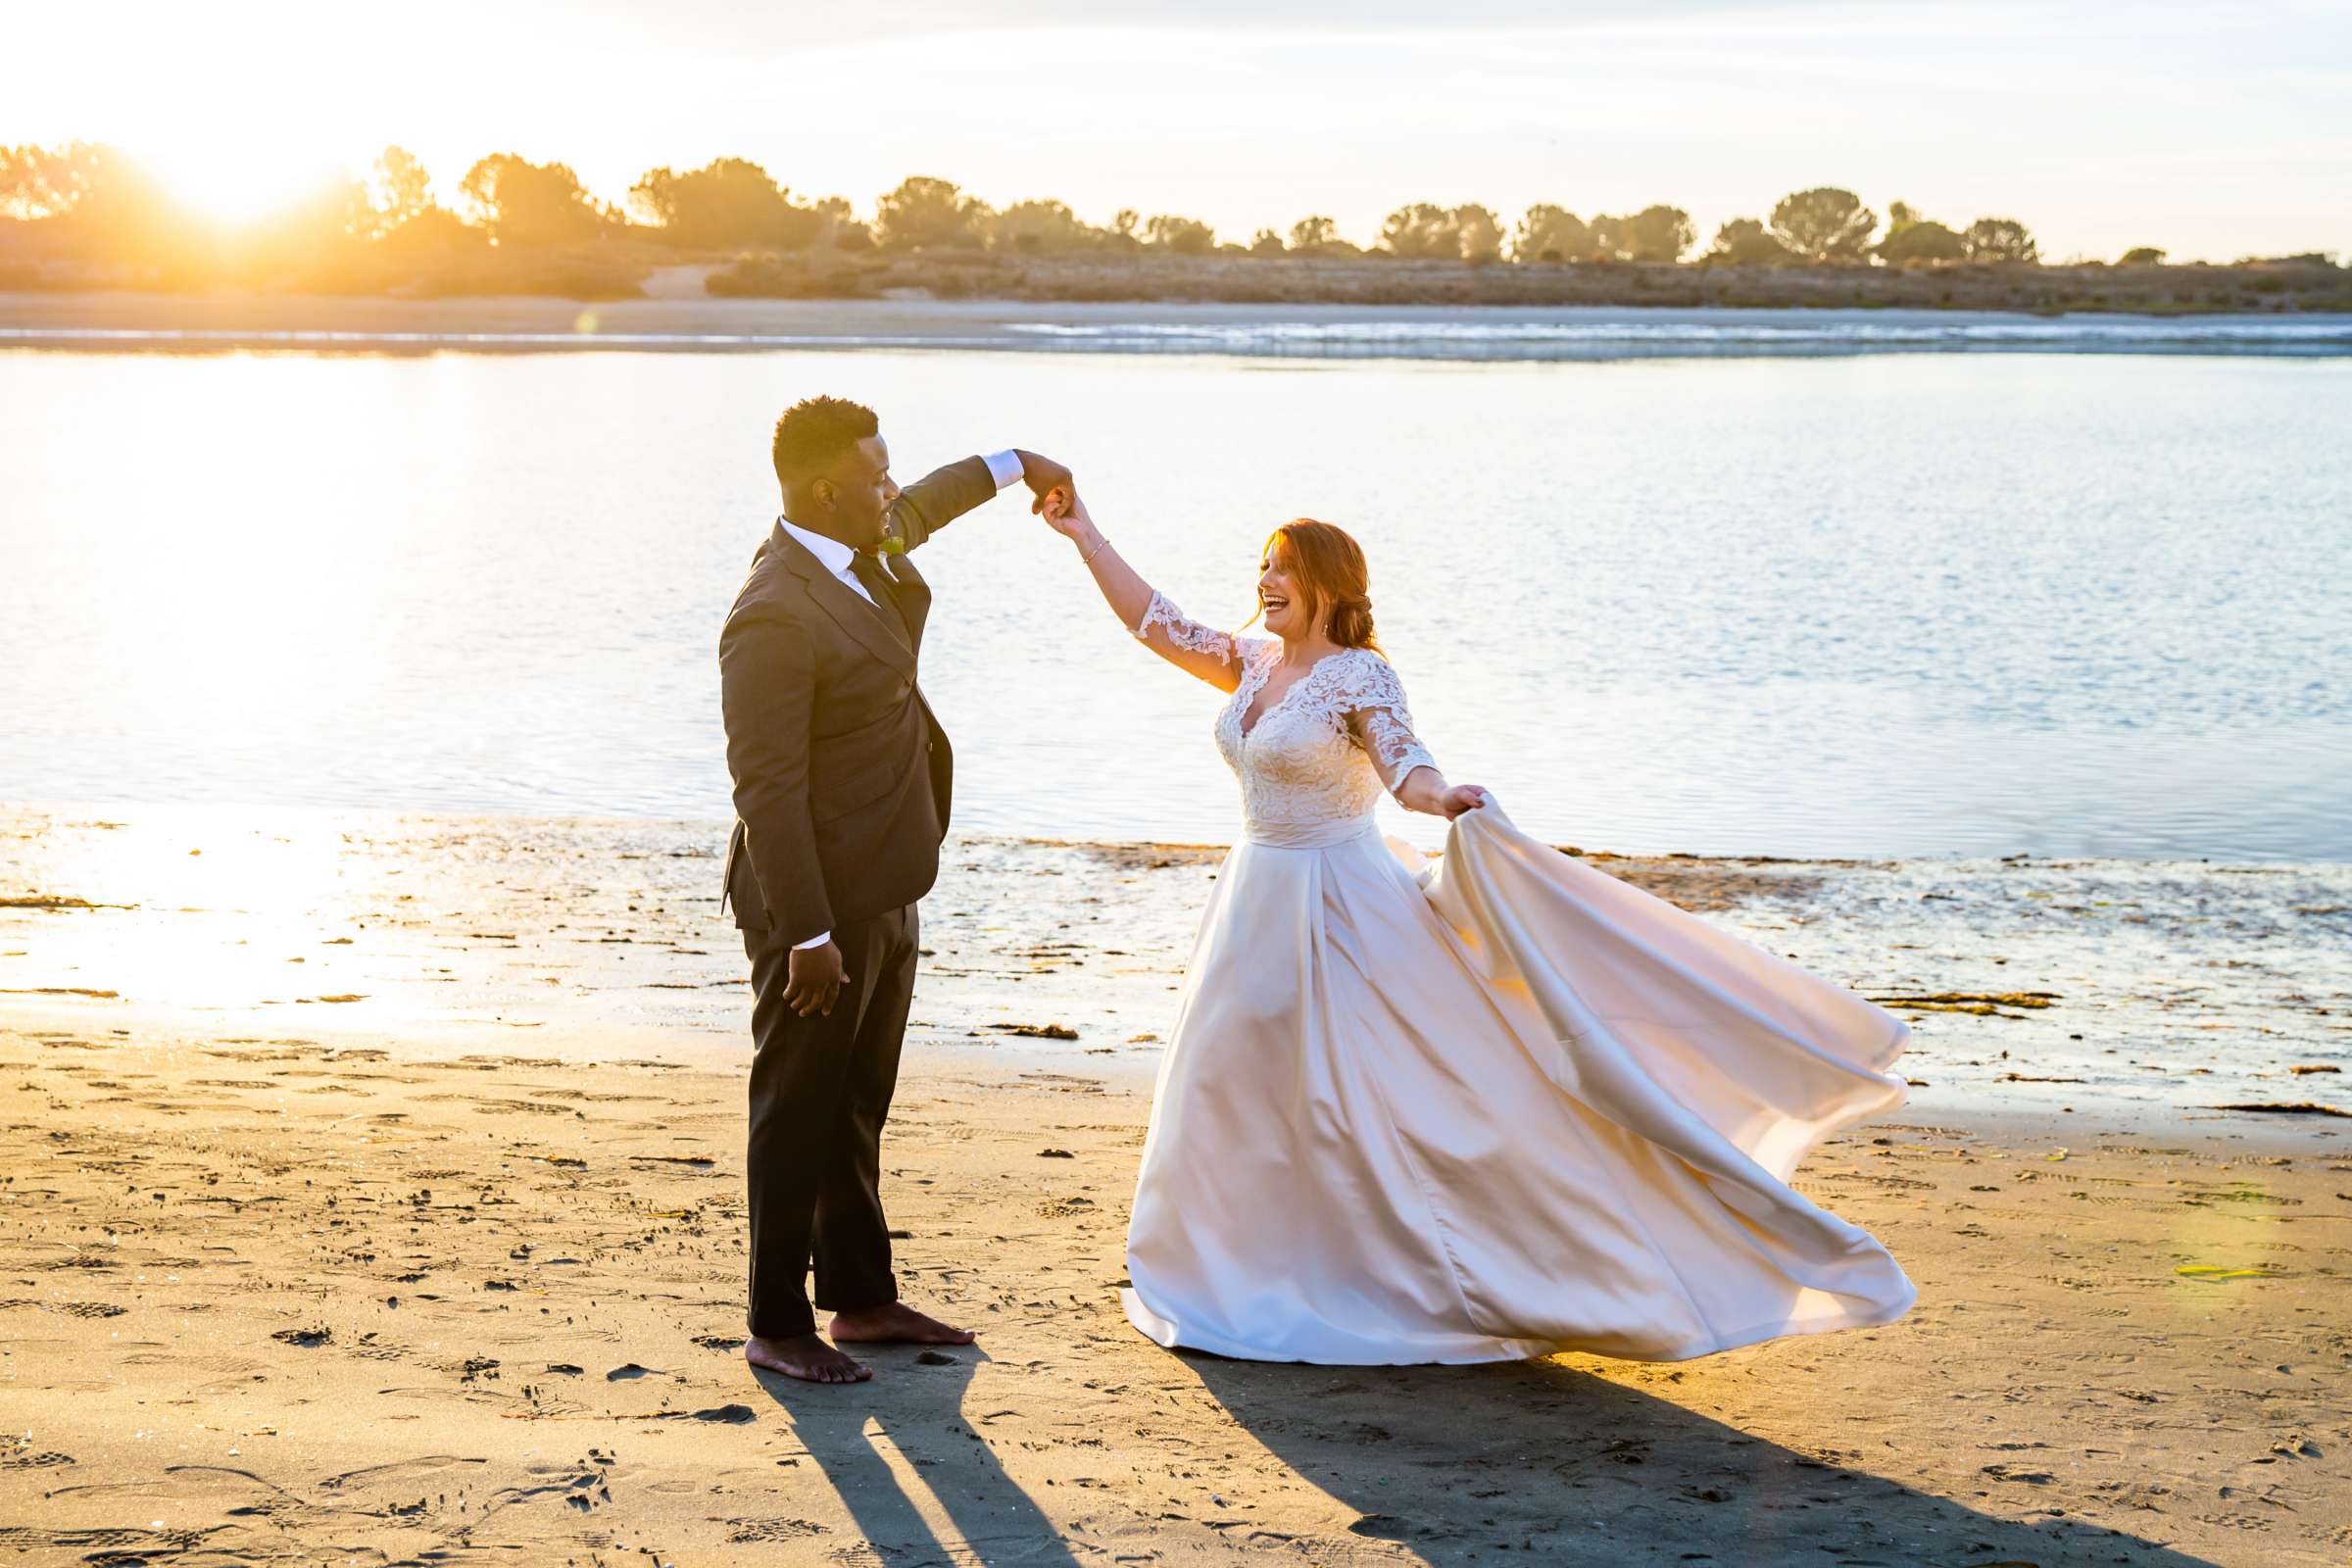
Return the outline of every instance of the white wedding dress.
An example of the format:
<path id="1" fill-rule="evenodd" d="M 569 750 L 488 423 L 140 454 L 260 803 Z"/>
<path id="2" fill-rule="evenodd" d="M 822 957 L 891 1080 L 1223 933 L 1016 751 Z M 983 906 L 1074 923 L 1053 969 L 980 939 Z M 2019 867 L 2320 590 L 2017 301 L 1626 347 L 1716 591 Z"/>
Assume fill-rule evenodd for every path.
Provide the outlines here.
<path id="1" fill-rule="evenodd" d="M 1521 833 L 1494 804 L 1456 818 L 1438 867 L 1375 830 L 1378 797 L 1431 758 L 1416 739 L 1396 674 L 1378 654 L 1352 649 L 1328 657 L 1243 730 L 1282 649 L 1193 624 L 1155 594 L 1136 635 L 1222 661 L 1240 678 L 1214 732 L 1241 784 L 1246 831 L 1225 861 L 1201 925 L 1159 1079 L 1129 1227 L 1127 1315 L 1152 1341 L 1250 1359 L 1344 1364 L 1465 1363 L 1580 1350 L 1653 1361 L 1688 1358 L 1786 1335 L 1891 1322 L 1911 1306 L 1914 1288 L 1881 1244 L 1788 1189 L 1790 1171 L 1826 1135 L 1901 1103 L 1905 1084 L 1886 1072 L 1908 1034 L 1887 1012 Z"/>

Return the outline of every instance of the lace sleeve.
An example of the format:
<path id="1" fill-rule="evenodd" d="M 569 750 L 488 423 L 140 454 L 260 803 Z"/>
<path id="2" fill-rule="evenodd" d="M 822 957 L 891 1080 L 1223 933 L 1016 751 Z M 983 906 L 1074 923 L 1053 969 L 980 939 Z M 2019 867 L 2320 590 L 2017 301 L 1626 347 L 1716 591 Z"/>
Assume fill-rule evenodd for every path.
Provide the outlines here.
<path id="1" fill-rule="evenodd" d="M 1236 665 L 1251 642 L 1192 620 L 1156 590 L 1131 635 L 1162 654 L 1202 656 L 1226 666 Z"/>
<path id="2" fill-rule="evenodd" d="M 1342 710 L 1348 716 L 1349 738 L 1365 750 L 1392 794 L 1417 767 L 1438 767 L 1433 756 L 1417 738 L 1401 682 L 1386 660 L 1365 650 L 1348 661 L 1342 679 Z"/>

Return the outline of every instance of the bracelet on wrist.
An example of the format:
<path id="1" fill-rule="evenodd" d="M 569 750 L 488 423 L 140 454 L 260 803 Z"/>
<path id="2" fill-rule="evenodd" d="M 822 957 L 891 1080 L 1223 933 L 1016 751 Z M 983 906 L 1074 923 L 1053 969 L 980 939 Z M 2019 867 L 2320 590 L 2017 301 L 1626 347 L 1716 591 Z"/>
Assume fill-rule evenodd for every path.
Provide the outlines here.
<path id="1" fill-rule="evenodd" d="M 1107 537 L 1099 533 L 1092 549 L 1081 550 L 1081 563 L 1091 566 L 1093 561 L 1108 544 Z"/>

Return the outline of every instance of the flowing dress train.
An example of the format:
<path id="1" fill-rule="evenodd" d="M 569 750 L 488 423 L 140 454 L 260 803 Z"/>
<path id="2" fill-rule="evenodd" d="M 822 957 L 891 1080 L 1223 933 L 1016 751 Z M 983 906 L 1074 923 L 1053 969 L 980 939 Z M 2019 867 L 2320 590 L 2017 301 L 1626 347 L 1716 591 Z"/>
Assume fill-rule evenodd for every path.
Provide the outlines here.
<path id="1" fill-rule="evenodd" d="M 1456 818 L 1438 865 L 1378 833 L 1371 813 L 1381 793 L 1426 762 L 1394 669 L 1366 649 L 1329 656 L 1243 730 L 1281 646 L 1198 627 L 1155 595 L 1137 635 L 1230 657 L 1240 678 L 1215 732 L 1241 782 L 1246 819 L 1203 918 L 1161 1069 L 1128 1232 L 1128 1318 L 1153 1341 L 1250 1359 L 1360 1364 L 1486 1361 L 1575 1349 L 1647 1360 L 1685 1359 L 1784 1335 L 1887 1323 L 1907 1311 L 1915 1292 L 1885 1247 L 1786 1185 L 1797 1162 L 1827 1135 L 1901 1104 L 1906 1087 L 1886 1070 L 1907 1041 L 1906 1026 L 1875 1005 L 1527 836 L 1493 804 Z"/>

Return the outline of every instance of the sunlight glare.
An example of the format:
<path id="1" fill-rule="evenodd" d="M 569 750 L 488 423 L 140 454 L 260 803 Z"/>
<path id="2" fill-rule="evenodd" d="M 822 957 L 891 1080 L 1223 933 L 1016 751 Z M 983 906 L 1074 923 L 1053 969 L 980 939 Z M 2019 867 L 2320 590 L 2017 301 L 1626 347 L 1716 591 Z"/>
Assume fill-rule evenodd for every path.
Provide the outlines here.
<path id="1" fill-rule="evenodd" d="M 337 180 L 354 177 L 352 171 L 336 163 L 293 153 L 271 128 L 256 124 L 222 129 L 191 138 L 132 145 L 126 149 L 174 199 L 204 217 L 232 227 L 260 222 L 292 209 Z"/>

